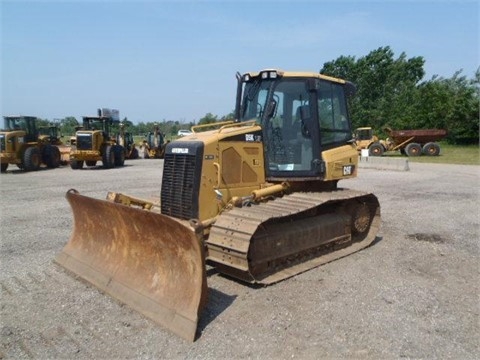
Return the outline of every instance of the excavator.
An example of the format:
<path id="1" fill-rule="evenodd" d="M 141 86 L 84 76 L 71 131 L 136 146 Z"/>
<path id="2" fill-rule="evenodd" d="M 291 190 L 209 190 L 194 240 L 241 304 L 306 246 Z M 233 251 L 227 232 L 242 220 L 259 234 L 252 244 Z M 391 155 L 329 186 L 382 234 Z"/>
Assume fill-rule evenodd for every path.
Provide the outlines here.
<path id="1" fill-rule="evenodd" d="M 58 264 L 188 341 L 195 341 L 198 321 L 207 302 L 207 265 L 214 267 L 220 274 L 251 284 L 270 285 L 358 251 L 372 244 L 380 227 L 380 205 L 375 194 L 338 187 L 339 180 L 354 178 L 358 171 L 358 157 L 346 102 L 355 92 L 355 86 L 347 81 L 312 72 L 288 72 L 276 69 L 267 69 L 257 72 L 237 73 L 235 120 L 192 127 L 192 134 L 171 142 L 166 146 L 159 203 L 120 193 L 108 193 L 106 200 L 87 197 L 72 189 L 65 194 L 74 214 L 74 227 L 70 239 L 55 260 Z"/>

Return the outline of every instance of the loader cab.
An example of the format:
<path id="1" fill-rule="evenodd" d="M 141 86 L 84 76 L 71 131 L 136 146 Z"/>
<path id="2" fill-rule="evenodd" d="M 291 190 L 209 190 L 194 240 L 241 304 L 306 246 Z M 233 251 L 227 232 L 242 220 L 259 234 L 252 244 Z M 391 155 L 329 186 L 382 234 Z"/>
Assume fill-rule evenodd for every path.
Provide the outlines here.
<path id="1" fill-rule="evenodd" d="M 6 132 L 19 131 L 25 131 L 24 142 L 35 142 L 38 136 L 38 132 L 36 126 L 36 122 L 37 118 L 32 116 L 4 116 L 4 129 Z"/>
<path id="2" fill-rule="evenodd" d="M 236 112 L 237 121 L 246 121 L 254 119 L 262 126 L 267 178 L 272 181 L 283 180 L 293 181 L 322 180 L 326 172 L 326 165 L 322 155 L 323 151 L 348 144 L 352 139 L 351 123 L 347 111 L 347 94 L 353 91 L 353 84 L 314 73 L 286 73 L 276 70 L 267 70 L 257 73 L 247 73 L 242 76 L 237 75 L 238 82 Z"/>
<path id="3" fill-rule="evenodd" d="M 106 142 L 113 131 L 113 126 L 119 126 L 119 121 L 112 120 L 112 118 L 103 116 L 96 117 L 85 116 L 83 119 L 83 125 L 81 131 L 101 131 Z"/>
<path id="4" fill-rule="evenodd" d="M 70 143 L 75 145 L 78 150 L 92 150 L 99 151 L 102 144 L 109 141 L 111 123 L 111 119 L 109 117 L 99 116 L 84 116 L 82 119 L 82 127 L 76 131 L 75 139 Z"/>
<path id="5" fill-rule="evenodd" d="M 164 143 L 165 142 L 163 134 L 159 131 L 154 131 L 156 132 L 150 132 L 147 134 L 146 135 L 146 140 L 150 148 L 156 148 L 162 146 Z"/>
<path id="6" fill-rule="evenodd" d="M 360 127 L 362 128 L 358 128 L 355 130 L 355 134 L 354 136 L 357 141 L 361 141 L 370 140 L 373 138 L 373 129 L 370 127 Z"/>
<path id="7" fill-rule="evenodd" d="M 51 126 L 40 126 L 38 130 L 39 138 L 39 140 L 47 142 L 52 144 L 58 142 L 61 136 L 61 134 L 59 137 L 58 131 L 58 127 L 54 125 L 49 125 Z"/>
<path id="8" fill-rule="evenodd" d="M 92 131 L 101 130 L 105 132 L 108 132 L 109 128 L 108 120 L 107 118 L 99 117 L 83 117 L 83 123 L 82 130 L 87 130 Z"/>

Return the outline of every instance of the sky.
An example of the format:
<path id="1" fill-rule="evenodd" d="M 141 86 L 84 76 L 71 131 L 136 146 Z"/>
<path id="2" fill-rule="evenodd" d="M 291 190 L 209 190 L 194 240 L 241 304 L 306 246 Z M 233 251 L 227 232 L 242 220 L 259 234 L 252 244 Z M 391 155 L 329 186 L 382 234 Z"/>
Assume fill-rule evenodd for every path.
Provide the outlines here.
<path id="1" fill-rule="evenodd" d="M 58 1 L 44 1 L 0 0 L 0 57 L 0 115 L 29 115 L 51 120 L 74 116 L 80 121 L 82 116 L 95 114 L 98 107 L 119 109 L 121 117 L 136 123 L 169 120 L 184 122 L 197 121 L 209 113 L 222 117 L 234 110 L 236 86 L 235 74 L 270 68 L 295 71 L 319 71 L 325 63 L 343 56 L 353 56 L 358 59 L 381 47 L 389 46 L 397 58 L 404 52 L 408 58 L 420 56 L 424 58 L 425 81 L 435 75 L 450 79 L 458 70 L 471 79 L 480 65 L 479 32 L 480 2 L 476 0 L 399 1 L 245 0 L 114 1 L 110 0 Z"/>

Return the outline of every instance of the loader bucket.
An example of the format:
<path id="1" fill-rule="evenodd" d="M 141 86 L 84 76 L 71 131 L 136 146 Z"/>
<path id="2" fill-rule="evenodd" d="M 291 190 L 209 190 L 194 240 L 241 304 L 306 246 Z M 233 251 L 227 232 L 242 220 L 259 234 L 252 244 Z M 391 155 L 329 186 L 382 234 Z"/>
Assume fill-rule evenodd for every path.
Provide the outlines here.
<path id="1" fill-rule="evenodd" d="M 59 145 L 57 146 L 60 152 L 60 163 L 63 165 L 69 164 L 70 160 L 70 155 L 71 147 L 69 146 L 63 145 Z"/>
<path id="2" fill-rule="evenodd" d="M 95 199 L 81 195 L 73 189 L 65 194 L 74 214 L 74 227 L 70 240 L 54 261 L 114 297 L 180 336 L 190 341 L 194 341 L 200 312 L 205 304 L 207 291 L 203 246 L 190 228 L 167 216 L 103 200 Z"/>

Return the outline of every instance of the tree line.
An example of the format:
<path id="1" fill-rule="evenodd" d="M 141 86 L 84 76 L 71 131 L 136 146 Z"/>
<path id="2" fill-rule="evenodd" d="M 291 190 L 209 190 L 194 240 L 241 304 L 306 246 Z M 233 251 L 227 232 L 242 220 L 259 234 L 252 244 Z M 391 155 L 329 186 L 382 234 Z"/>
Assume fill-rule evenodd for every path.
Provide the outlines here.
<path id="1" fill-rule="evenodd" d="M 356 84 L 357 92 L 349 101 L 353 128 L 371 125 L 379 136 L 386 136 L 383 130 L 387 125 L 393 129 L 446 129 L 448 133 L 447 142 L 458 144 L 479 144 L 480 74 L 480 67 L 476 72 L 474 78 L 470 79 L 459 70 L 450 78 L 435 76 L 428 80 L 423 80 L 425 73 L 424 67 L 425 61 L 421 56 L 409 58 L 403 52 L 396 58 L 391 47 L 381 47 L 358 59 L 352 56 L 341 56 L 335 60 L 323 64 L 319 73 L 348 80 Z M 187 123 L 171 120 L 133 123 L 126 118 L 123 119 L 128 131 L 135 135 L 144 135 L 153 130 L 158 125 L 167 138 L 175 138 L 179 129 L 189 129 L 194 125 L 211 123 L 235 118 L 233 112 L 220 116 L 208 113 L 198 120 Z M 62 134 L 72 135 L 79 123 L 75 117 L 66 117 L 58 122 Z M 49 120 L 42 120 L 47 124 Z"/>
<path id="2" fill-rule="evenodd" d="M 449 135 L 447 139 L 450 143 L 463 144 L 478 144 L 479 140 L 480 78 L 480 68 L 478 68 L 473 79 L 469 79 L 459 70 L 450 78 L 434 76 L 429 80 L 422 80 L 425 75 L 424 67 L 425 61 L 423 57 L 408 58 L 404 52 L 396 59 L 390 47 L 381 47 L 358 59 L 351 56 L 342 56 L 333 61 L 325 63 L 319 73 L 349 80 L 357 85 L 357 94 L 349 100 L 353 127 L 372 126 L 381 136 L 386 134 L 382 131 L 387 125 L 393 129 L 446 129 Z"/>

